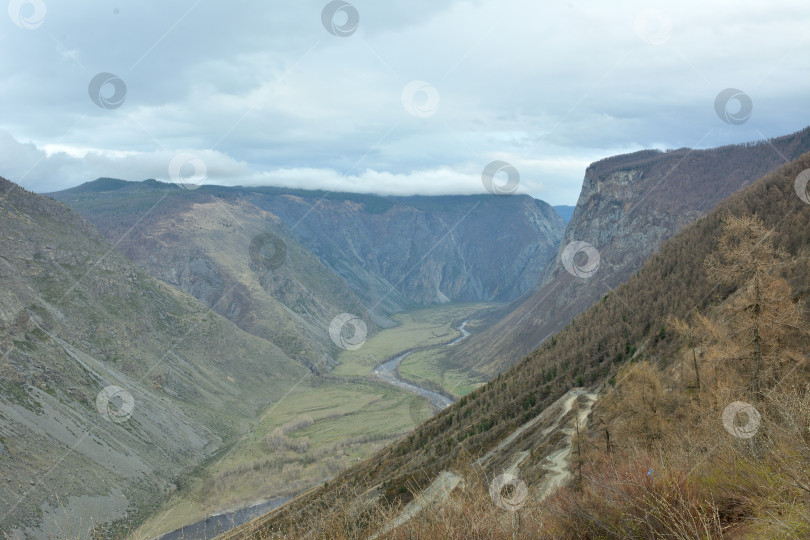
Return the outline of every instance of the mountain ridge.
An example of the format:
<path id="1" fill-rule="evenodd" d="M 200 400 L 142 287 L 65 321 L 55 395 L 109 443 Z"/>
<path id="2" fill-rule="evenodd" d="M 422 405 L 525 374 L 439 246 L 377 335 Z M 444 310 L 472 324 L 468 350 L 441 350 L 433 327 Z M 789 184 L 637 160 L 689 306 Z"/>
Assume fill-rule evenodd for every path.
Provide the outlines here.
<path id="1" fill-rule="evenodd" d="M 282 282 L 291 284 L 307 269 L 318 269 L 319 277 L 302 283 L 299 297 L 309 295 L 318 300 L 330 298 L 330 291 L 345 289 L 339 297 L 326 301 L 329 319 L 342 311 L 362 315 L 368 323 L 382 327 L 390 326 L 388 315 L 421 304 L 513 298 L 535 286 L 539 272 L 555 250 L 564 225 L 552 206 L 527 196 L 499 197 L 488 195 L 381 197 L 374 195 L 339 194 L 268 187 L 255 188 L 203 186 L 193 191 L 157 182 L 140 183 L 101 179 L 49 195 L 72 205 L 118 246 L 126 255 L 159 278 L 185 289 L 212 306 L 222 290 L 253 289 L 256 293 L 222 301 L 217 309 L 246 329 L 278 342 L 284 336 L 240 319 L 244 314 L 257 312 L 250 304 L 265 295 L 264 303 L 284 321 L 289 310 L 311 320 L 314 311 L 301 312 L 297 300 L 282 289 Z M 252 276 L 222 258 L 236 243 L 246 252 L 252 235 L 261 234 L 267 228 L 287 246 L 287 259 L 265 276 L 271 287 L 260 293 Z M 303 356 L 332 355 L 328 342 L 311 346 Z M 317 326 L 322 329 L 326 320 L 320 316 Z"/>
<path id="2" fill-rule="evenodd" d="M 648 150 L 606 158 L 590 165 L 586 171 L 579 201 L 556 254 L 541 272 L 538 289 L 491 315 L 494 319 L 500 317 L 491 327 L 463 344 L 445 361 L 454 368 L 464 365 L 492 376 L 530 352 L 555 332 L 561 330 L 577 315 L 629 278 L 660 245 L 679 230 L 703 216 L 723 200 L 784 163 L 786 158 L 794 159 L 810 149 L 810 126 L 793 134 L 756 142 L 704 150 L 682 149 L 670 151 Z M 562 260 L 566 247 L 574 242 L 584 242 L 596 249 L 598 268 L 591 279 L 584 279 L 566 271 Z"/>

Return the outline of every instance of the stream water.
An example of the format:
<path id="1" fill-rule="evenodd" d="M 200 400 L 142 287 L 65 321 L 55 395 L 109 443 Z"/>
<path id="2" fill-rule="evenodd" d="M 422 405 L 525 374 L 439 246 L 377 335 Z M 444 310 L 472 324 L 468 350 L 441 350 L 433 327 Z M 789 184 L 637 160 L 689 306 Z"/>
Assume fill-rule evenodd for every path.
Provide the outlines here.
<path id="1" fill-rule="evenodd" d="M 453 400 L 439 393 L 419 386 L 413 383 L 403 380 L 398 374 L 397 370 L 402 361 L 411 354 L 415 352 L 413 349 L 402 353 L 380 365 L 372 372 L 387 383 L 402 389 L 419 395 L 429 400 L 434 408 L 440 410 L 452 404 Z M 461 333 L 461 335 L 449 343 L 441 345 L 435 347 L 447 347 L 455 345 L 471 335 L 466 328 L 468 321 L 464 320 L 458 328 Z"/>
<path id="2" fill-rule="evenodd" d="M 203 520 L 176 530 L 162 536 L 157 540 L 185 540 L 213 538 L 235 527 L 262 515 L 280 506 L 289 500 L 289 497 L 275 499 L 249 507 L 211 516 Z"/>
<path id="3" fill-rule="evenodd" d="M 157 540 L 184 540 L 202 538 L 213 538 L 239 525 L 266 513 L 284 504 L 290 498 L 279 498 L 246 508 L 211 516 L 206 519 L 163 535 Z M 397 370 L 402 361 L 415 350 L 405 351 L 375 368 L 372 372 L 385 382 L 402 389 L 421 396 L 429 400 L 435 409 L 440 410 L 452 404 L 453 400 L 437 392 L 424 388 L 400 378 Z M 464 320 L 457 329 L 461 332 L 460 336 L 448 343 L 434 346 L 438 347 L 448 347 L 453 346 L 472 335 L 466 328 L 468 321 Z"/>

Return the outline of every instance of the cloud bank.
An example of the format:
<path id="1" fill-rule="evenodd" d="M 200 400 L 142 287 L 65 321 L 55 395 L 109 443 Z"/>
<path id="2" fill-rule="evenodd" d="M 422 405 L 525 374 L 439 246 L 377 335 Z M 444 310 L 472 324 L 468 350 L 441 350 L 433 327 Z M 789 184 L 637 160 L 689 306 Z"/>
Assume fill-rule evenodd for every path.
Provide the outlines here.
<path id="1" fill-rule="evenodd" d="M 554 204 L 574 204 L 587 163 L 609 155 L 644 148 L 707 147 L 786 134 L 810 124 L 810 60 L 806 24 L 810 17 L 810 4 L 801 1 L 753 2 L 582 2 L 418 1 L 406 3 L 352 1 L 358 23 L 340 11 L 325 25 L 325 1 L 244 2 L 229 4 L 188 1 L 110 5 L 81 0 L 69 4 L 45 0 L 29 0 L 0 23 L 0 174 L 38 192 L 54 191 L 103 176 L 135 180 L 150 178 L 170 180 L 169 166 L 179 153 L 192 154 L 205 163 L 206 182 L 229 185 L 269 185 L 388 194 L 484 193 L 480 172 L 493 160 L 505 160 L 521 173 L 519 190 Z M 728 88 L 740 89 L 754 107 L 742 124 L 724 122 L 715 109 L 716 96 Z M 739 102 L 728 102 L 726 118 L 733 118 Z"/>

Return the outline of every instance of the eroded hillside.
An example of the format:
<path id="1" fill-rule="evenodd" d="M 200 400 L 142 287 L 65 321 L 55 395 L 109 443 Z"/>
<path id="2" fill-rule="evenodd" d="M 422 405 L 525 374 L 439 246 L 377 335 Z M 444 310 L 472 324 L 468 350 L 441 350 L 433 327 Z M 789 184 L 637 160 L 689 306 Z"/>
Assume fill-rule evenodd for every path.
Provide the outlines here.
<path id="1" fill-rule="evenodd" d="M 110 180 L 100 180 L 52 195 L 75 208 L 113 241 L 119 241 L 123 252 L 161 278 L 181 286 L 209 303 L 225 282 L 244 281 L 244 275 L 230 268 L 228 244 L 246 249 L 252 235 L 267 229 L 282 238 L 298 259 L 274 269 L 274 274 L 289 279 L 304 274 L 301 285 L 325 303 L 341 300 L 344 304 L 355 299 L 334 296 L 346 288 L 342 281 L 360 298 L 374 320 L 382 326 L 390 324 L 386 315 L 411 306 L 454 301 L 509 301 L 537 287 L 538 276 L 557 249 L 565 225 L 555 210 L 547 204 L 527 196 L 500 197 L 488 196 L 384 197 L 261 187 L 253 188 L 205 187 L 190 191 L 152 181 L 133 183 Z M 276 301 L 299 313 L 295 298 L 285 298 L 282 285 L 274 282 L 266 292 Z M 167 260 L 152 253 L 157 249 L 175 249 L 180 251 Z M 304 279 L 312 267 L 334 272 L 332 278 L 322 271 L 308 280 Z M 190 266 L 195 256 L 205 258 L 206 265 Z M 130 234 L 125 234 L 135 222 L 139 226 Z"/>
<path id="2" fill-rule="evenodd" d="M 184 292 L 165 285 L 131 264 L 85 221 L 63 204 L 31 193 L 0 178 L 0 344 L 2 351 L 0 374 L 0 530 L 10 535 L 23 531 L 34 536 L 84 534 L 92 527 L 124 530 L 149 512 L 176 488 L 181 476 L 233 440 L 269 402 L 276 400 L 308 372 L 273 344 L 243 331 Z"/>

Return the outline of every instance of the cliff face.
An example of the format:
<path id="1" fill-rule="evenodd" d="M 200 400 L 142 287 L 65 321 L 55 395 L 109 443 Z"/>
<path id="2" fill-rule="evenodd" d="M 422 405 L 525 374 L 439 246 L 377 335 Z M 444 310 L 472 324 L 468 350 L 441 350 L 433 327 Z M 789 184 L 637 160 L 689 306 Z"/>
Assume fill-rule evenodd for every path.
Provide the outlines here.
<path id="1" fill-rule="evenodd" d="M 100 180 L 52 196 L 73 206 L 132 259 L 160 279 L 183 288 L 247 330 L 274 341 L 292 356 L 311 358 L 330 352 L 326 331 L 332 317 L 341 312 L 357 313 L 378 326 L 390 325 L 389 314 L 412 306 L 455 301 L 512 300 L 537 286 L 541 270 L 556 252 L 564 227 L 559 215 L 546 203 L 524 196 L 381 197 L 370 195 L 333 194 L 273 188 L 240 188 L 204 187 L 192 192 L 152 181 L 140 183 Z M 261 276 L 247 266 L 250 239 L 268 230 L 286 245 L 286 257 L 277 267 Z M 310 336 L 323 345 L 306 343 Z"/>
<path id="2" fill-rule="evenodd" d="M 647 151 L 612 157 L 588 166 L 578 202 L 555 257 L 541 273 L 539 290 L 500 310 L 500 320 L 492 327 L 462 344 L 450 359 L 452 365 L 471 367 L 491 377 L 533 350 L 546 338 L 565 327 L 573 318 L 628 279 L 661 244 L 685 226 L 697 220 L 729 196 L 810 149 L 810 127 L 795 134 L 752 144 L 730 146 L 707 150 L 681 149 L 667 152 Z M 565 248 L 575 242 L 585 242 L 594 248 L 589 259 L 588 250 Z M 575 267 L 572 273 L 566 270 L 565 262 Z"/>
<path id="3" fill-rule="evenodd" d="M 254 202 L 276 214 L 291 228 L 291 234 L 350 284 L 373 306 L 379 304 L 393 310 L 406 306 L 403 302 L 421 304 L 482 300 L 511 300 L 536 287 L 539 274 L 556 250 L 563 232 L 563 223 L 554 209 L 545 203 L 526 196 L 500 197 L 486 196 L 399 197 L 356 202 L 339 196 L 323 199 L 266 194 Z M 387 208 L 374 207 L 384 202 Z"/>

